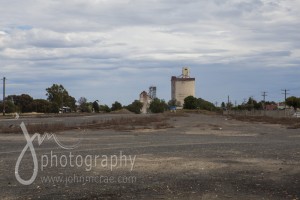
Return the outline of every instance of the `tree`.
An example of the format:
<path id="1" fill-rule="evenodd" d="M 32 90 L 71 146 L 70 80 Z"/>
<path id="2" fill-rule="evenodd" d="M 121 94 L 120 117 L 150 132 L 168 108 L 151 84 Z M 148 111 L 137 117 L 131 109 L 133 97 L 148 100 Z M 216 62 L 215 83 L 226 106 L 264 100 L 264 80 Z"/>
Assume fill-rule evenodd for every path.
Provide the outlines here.
<path id="1" fill-rule="evenodd" d="M 64 105 L 70 107 L 72 111 L 73 110 L 76 110 L 76 99 L 74 97 L 70 96 L 66 96 L 64 101 L 67 103 L 64 103 Z"/>
<path id="2" fill-rule="evenodd" d="M 204 110 L 215 111 L 216 109 L 215 105 L 212 103 L 201 98 L 198 98 L 197 101 L 197 108 L 200 109 Z"/>
<path id="3" fill-rule="evenodd" d="M 51 111 L 55 111 L 56 114 L 58 111 L 56 107 L 58 106 L 53 105 L 48 101 L 44 99 L 36 99 L 34 100 L 33 101 L 31 105 L 33 111 L 41 113 L 50 113 Z"/>
<path id="4" fill-rule="evenodd" d="M 100 105 L 99 107 L 99 111 L 102 112 L 106 112 L 106 113 L 111 111 L 109 107 L 110 106 L 104 105 Z"/>
<path id="5" fill-rule="evenodd" d="M 5 112 L 8 113 L 12 113 L 16 112 L 16 108 L 12 101 L 6 100 L 5 103 Z M 3 110 L 3 100 L 0 105 L 0 110 Z"/>
<path id="6" fill-rule="evenodd" d="M 92 111 L 92 107 L 91 103 L 88 103 L 86 98 L 84 97 L 80 97 L 78 101 L 80 111 L 83 112 L 90 112 Z"/>
<path id="7" fill-rule="evenodd" d="M 84 97 L 80 97 L 77 102 L 78 102 L 79 106 L 83 105 L 87 103 L 87 99 Z"/>
<path id="8" fill-rule="evenodd" d="M 94 112 L 98 113 L 99 111 L 99 105 L 97 100 L 95 101 L 94 101 L 92 105 Z"/>
<path id="9" fill-rule="evenodd" d="M 30 95 L 26 94 L 22 94 L 20 95 L 11 95 L 7 97 L 7 100 L 12 101 L 16 107 L 16 111 L 24 113 L 27 112 L 32 112 L 33 110 L 32 106 L 33 99 Z"/>
<path id="10" fill-rule="evenodd" d="M 59 106 L 58 104 L 54 102 L 52 103 L 50 102 L 49 114 L 50 113 L 59 113 L 59 109 L 60 111 Z"/>
<path id="11" fill-rule="evenodd" d="M 201 98 L 196 99 L 198 98 L 191 96 L 189 96 L 184 99 L 184 109 L 197 109 L 213 111 L 217 110 L 217 109 L 214 104 Z M 222 105 L 223 106 L 225 107 L 225 104 L 223 101 Z M 224 103 L 224 106 L 223 104 Z"/>
<path id="12" fill-rule="evenodd" d="M 196 98 L 193 96 L 189 96 L 185 98 L 184 101 L 184 109 L 197 109 L 198 105 L 197 98 Z"/>
<path id="13" fill-rule="evenodd" d="M 122 104 L 116 101 L 114 101 L 116 102 L 112 104 L 111 110 L 114 111 L 121 110 L 122 108 Z"/>
<path id="14" fill-rule="evenodd" d="M 224 110 L 226 110 L 226 106 L 224 102 L 221 103 L 221 108 Z"/>
<path id="15" fill-rule="evenodd" d="M 140 114 L 141 112 L 141 108 L 142 110 L 143 105 L 140 101 L 136 100 L 135 101 L 131 103 L 131 104 L 126 107 L 128 110 L 137 114 Z"/>
<path id="16" fill-rule="evenodd" d="M 247 108 L 245 109 L 251 110 L 253 109 L 258 110 L 263 109 L 263 103 L 261 102 L 257 102 L 254 98 L 250 97 L 249 97 L 248 101 L 245 106 Z"/>
<path id="17" fill-rule="evenodd" d="M 166 109 L 167 111 L 168 106 L 164 100 L 161 100 L 157 98 L 156 98 L 150 103 L 150 107 L 149 108 L 152 113 L 163 113 Z"/>
<path id="18" fill-rule="evenodd" d="M 224 102 L 221 103 L 221 108 L 224 110 L 226 110 L 226 106 Z"/>
<path id="19" fill-rule="evenodd" d="M 54 84 L 49 88 L 46 88 L 47 94 L 47 98 L 51 103 L 55 103 L 56 104 L 60 107 L 67 106 L 74 110 L 75 110 L 76 106 L 76 101 L 74 97 L 70 96 L 68 92 L 62 85 Z"/>
<path id="20" fill-rule="evenodd" d="M 297 108 L 300 108 L 300 98 L 294 97 L 296 96 L 290 96 L 292 97 L 288 97 L 286 100 L 286 105 L 293 107 L 295 110 L 296 112 Z"/>

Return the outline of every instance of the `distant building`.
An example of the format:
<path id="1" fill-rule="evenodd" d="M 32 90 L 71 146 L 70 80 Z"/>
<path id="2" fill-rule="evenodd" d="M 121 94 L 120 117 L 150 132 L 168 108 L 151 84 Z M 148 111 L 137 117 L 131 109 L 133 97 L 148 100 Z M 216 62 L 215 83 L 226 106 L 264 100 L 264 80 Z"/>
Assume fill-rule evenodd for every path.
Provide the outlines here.
<path id="1" fill-rule="evenodd" d="M 190 71 L 188 67 L 183 67 L 182 72 L 182 73 L 179 77 L 173 76 L 171 78 L 171 99 L 174 100 L 176 99 L 180 104 L 182 107 L 184 103 L 184 99 L 189 96 L 195 96 L 195 78 L 191 78 L 190 75 Z"/>
<path id="2" fill-rule="evenodd" d="M 277 110 L 278 108 L 279 107 L 275 104 L 269 104 L 271 105 L 266 105 L 265 108 L 267 110 Z"/>
<path id="3" fill-rule="evenodd" d="M 285 102 L 279 102 L 277 106 L 278 109 L 280 110 L 289 109 L 293 109 L 293 108 L 285 104 Z"/>
<path id="4" fill-rule="evenodd" d="M 146 91 L 144 91 L 140 93 L 140 102 L 143 103 L 143 106 L 141 110 L 141 113 L 145 114 L 148 113 L 148 110 L 150 106 L 150 104 L 152 100 L 152 99 L 148 94 Z"/>

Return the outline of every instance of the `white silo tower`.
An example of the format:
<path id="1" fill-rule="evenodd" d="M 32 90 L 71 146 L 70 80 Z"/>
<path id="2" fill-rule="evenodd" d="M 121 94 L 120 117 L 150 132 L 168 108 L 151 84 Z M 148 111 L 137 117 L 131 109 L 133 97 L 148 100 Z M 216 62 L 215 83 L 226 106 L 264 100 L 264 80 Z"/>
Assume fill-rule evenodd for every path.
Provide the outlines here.
<path id="1" fill-rule="evenodd" d="M 182 75 L 178 77 L 174 76 L 171 77 L 171 96 L 172 100 L 175 100 L 176 98 L 176 101 L 180 102 L 180 103 L 182 107 L 184 103 L 184 99 L 189 96 L 195 96 L 195 78 L 191 78 L 190 75 L 190 69 L 187 67 L 183 67 L 182 70 Z"/>

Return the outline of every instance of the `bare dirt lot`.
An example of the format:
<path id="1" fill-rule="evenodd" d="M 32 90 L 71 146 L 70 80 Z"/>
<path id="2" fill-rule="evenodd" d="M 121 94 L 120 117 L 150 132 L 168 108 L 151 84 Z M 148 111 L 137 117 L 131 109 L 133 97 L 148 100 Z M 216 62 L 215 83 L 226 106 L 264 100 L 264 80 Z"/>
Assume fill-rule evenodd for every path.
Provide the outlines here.
<path id="1" fill-rule="evenodd" d="M 170 113 L 162 115 L 102 115 L 80 116 L 64 118 L 57 117 L 47 118 L 30 118 L 14 120 L 6 119 L 0 120 L 0 126 L 2 130 L 0 136 L 0 199 L 300 199 L 300 129 L 292 129 L 285 125 L 254 121 L 239 121 L 219 115 Z M 33 142 L 38 164 L 36 176 L 32 183 L 28 185 L 21 184 L 16 178 L 16 163 L 23 149 L 27 143 L 19 125 L 24 121 L 31 135 L 36 131 L 43 133 L 43 126 L 49 132 L 54 132 L 59 141 L 59 145 L 53 138 L 45 138 L 39 146 L 37 137 Z M 32 156 L 32 151 L 28 148 L 21 161 L 20 167 L 17 171 L 23 180 L 29 180 L 33 173 L 34 162 Z M 71 147 L 75 144 L 80 144 L 70 149 L 62 147 Z"/>

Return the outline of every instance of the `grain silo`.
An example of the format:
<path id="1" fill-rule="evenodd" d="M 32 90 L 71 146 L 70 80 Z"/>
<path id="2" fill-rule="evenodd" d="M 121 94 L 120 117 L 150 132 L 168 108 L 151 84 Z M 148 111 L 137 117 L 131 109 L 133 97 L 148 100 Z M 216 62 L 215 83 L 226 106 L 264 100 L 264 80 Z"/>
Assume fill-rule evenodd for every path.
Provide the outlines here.
<path id="1" fill-rule="evenodd" d="M 173 76 L 172 75 L 171 82 L 171 96 L 172 100 L 175 100 L 180 103 L 180 104 L 182 107 L 184 103 L 184 99 L 188 96 L 195 96 L 195 78 L 191 78 L 190 75 L 190 71 L 188 67 L 183 67 L 182 69 L 182 73 L 179 77 Z"/>
<path id="2" fill-rule="evenodd" d="M 156 94 L 157 88 L 156 86 L 150 86 L 149 89 L 149 93 L 148 94 L 152 100 L 156 98 Z"/>

